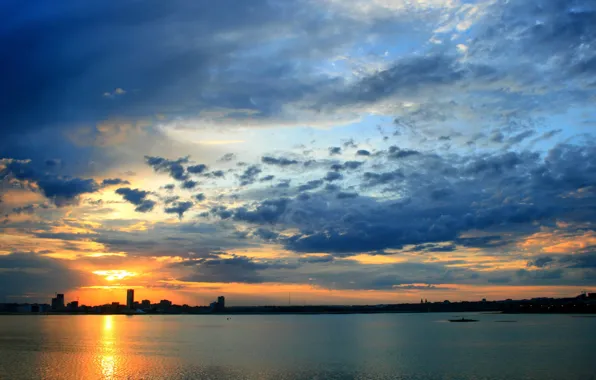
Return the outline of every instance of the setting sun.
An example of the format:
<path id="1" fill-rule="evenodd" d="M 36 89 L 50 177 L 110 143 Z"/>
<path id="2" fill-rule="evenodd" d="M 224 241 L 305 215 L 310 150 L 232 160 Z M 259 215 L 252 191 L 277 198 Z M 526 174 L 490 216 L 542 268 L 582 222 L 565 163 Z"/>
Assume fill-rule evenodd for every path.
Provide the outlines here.
<path id="1" fill-rule="evenodd" d="M 124 270 L 97 270 L 99 271 L 94 271 L 93 273 L 100 276 L 104 276 L 107 281 L 111 281 L 120 280 L 130 277 L 134 277 L 138 275 L 139 274 L 135 272 L 131 272 Z"/>

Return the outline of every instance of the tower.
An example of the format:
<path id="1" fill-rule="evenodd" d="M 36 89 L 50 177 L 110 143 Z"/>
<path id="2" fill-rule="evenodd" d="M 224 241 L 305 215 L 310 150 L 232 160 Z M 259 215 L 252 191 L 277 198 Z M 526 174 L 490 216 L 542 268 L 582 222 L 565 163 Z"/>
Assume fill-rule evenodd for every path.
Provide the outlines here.
<path id="1" fill-rule="evenodd" d="M 129 289 L 128 288 L 127 293 L 126 305 L 128 309 L 132 309 L 134 304 L 134 289 Z"/>

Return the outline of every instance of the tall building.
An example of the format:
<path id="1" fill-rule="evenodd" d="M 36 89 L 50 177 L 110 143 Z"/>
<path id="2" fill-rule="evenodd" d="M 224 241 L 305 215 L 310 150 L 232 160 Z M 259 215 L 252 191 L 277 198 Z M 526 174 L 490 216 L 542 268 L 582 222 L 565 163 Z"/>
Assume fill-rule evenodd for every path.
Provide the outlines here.
<path id="1" fill-rule="evenodd" d="M 217 300 L 217 305 L 219 310 L 221 310 L 225 309 L 225 297 L 223 296 L 219 296 Z"/>
<path id="2" fill-rule="evenodd" d="M 127 300 L 126 304 L 128 309 L 132 309 L 134 305 L 134 289 L 128 289 L 127 292 Z"/>
<path id="3" fill-rule="evenodd" d="M 65 308 L 64 294 L 57 294 L 56 297 L 51 299 L 51 306 L 52 310 L 61 310 Z"/>

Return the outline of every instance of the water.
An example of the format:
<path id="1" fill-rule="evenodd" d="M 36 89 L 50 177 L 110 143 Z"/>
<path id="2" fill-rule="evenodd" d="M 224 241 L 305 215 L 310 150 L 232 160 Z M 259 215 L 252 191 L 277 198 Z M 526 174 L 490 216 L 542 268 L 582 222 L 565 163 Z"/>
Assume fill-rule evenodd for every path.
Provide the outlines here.
<path id="1" fill-rule="evenodd" d="M 596 380 L 596 318 L 575 318 L 559 315 L 471 315 L 480 321 L 476 323 L 448 323 L 449 314 L 383 314 L 379 315 L 312 315 L 308 316 L 274 315 L 234 316 L 229 320 L 224 316 L 60 316 L 0 316 L 0 379 L 270 379 L 274 380 L 329 379 L 499 380 L 528 379 Z M 514 319 L 516 323 L 499 323 L 495 321 Z"/>

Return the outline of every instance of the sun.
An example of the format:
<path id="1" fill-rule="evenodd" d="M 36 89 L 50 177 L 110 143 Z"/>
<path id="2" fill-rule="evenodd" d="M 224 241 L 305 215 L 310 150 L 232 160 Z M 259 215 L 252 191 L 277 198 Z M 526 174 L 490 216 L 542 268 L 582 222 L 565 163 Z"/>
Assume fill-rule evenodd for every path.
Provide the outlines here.
<path id="1" fill-rule="evenodd" d="M 129 277 L 133 277 L 138 275 L 138 273 L 134 272 L 130 272 L 126 270 L 96 270 L 98 271 L 93 271 L 93 273 L 100 276 L 104 276 L 104 277 L 107 281 L 111 281 L 122 280 Z"/>

